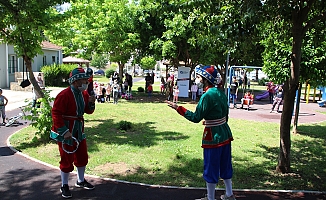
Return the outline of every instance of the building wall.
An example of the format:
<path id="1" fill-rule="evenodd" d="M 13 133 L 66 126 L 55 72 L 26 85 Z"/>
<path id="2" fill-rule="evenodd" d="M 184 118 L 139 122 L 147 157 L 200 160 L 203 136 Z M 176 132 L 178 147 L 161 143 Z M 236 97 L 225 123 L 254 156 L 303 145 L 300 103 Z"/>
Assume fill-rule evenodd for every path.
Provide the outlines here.
<path id="1" fill-rule="evenodd" d="M 0 43 L 0 88 L 5 88 L 6 86 L 7 80 L 6 59 L 6 45 L 2 43 Z"/>
<path id="2" fill-rule="evenodd" d="M 17 82 L 17 80 L 15 80 L 15 72 L 22 72 L 24 64 L 23 59 L 22 57 L 17 58 L 13 45 L 8 45 L 8 46 L 0 41 L 0 88 L 9 88 L 12 82 Z M 40 72 L 41 67 L 45 65 L 50 65 L 56 63 L 62 63 L 62 51 L 60 50 L 43 49 L 44 54 L 40 54 L 36 56 L 33 60 L 32 64 L 32 68 L 33 72 Z M 10 60 L 14 60 L 15 70 L 10 70 L 8 69 L 10 65 Z M 24 75 L 25 75 L 26 78 L 26 72 Z"/>

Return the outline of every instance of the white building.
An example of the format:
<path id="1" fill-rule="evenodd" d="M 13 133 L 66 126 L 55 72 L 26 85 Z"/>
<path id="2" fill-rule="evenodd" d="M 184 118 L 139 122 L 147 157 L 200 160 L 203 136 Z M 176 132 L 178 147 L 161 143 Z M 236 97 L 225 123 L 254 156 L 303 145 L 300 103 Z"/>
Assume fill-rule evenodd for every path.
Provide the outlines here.
<path id="1" fill-rule="evenodd" d="M 14 50 L 14 46 L 4 43 L 0 40 L 0 88 L 9 88 L 11 82 L 18 82 L 16 72 L 23 72 L 23 66 L 25 66 L 23 62 L 23 58 L 17 56 Z M 55 63 L 58 64 L 62 64 L 62 48 L 47 41 L 43 41 L 42 44 L 42 49 L 43 53 L 36 56 L 33 60 L 32 64 L 32 68 L 33 72 L 40 72 L 41 67 L 46 65 L 50 65 Z"/>

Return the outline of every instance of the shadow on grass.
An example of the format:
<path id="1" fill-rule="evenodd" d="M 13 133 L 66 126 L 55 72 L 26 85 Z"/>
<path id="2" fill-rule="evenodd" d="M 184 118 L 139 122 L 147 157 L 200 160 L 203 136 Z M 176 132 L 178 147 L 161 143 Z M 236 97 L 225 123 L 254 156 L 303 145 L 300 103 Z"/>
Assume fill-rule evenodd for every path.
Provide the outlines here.
<path id="1" fill-rule="evenodd" d="M 122 145 L 127 144 L 140 147 L 149 147 L 155 145 L 157 145 L 159 141 L 164 140 L 185 140 L 189 138 L 183 134 L 178 132 L 173 132 L 169 131 L 165 132 L 157 132 L 153 126 L 154 122 L 135 123 L 131 123 L 131 129 L 127 131 L 117 129 L 119 123 L 114 123 L 113 120 L 93 120 L 101 124 L 91 127 L 85 127 L 85 131 L 89 139 L 87 142 L 89 147 L 88 148 L 89 151 L 101 151 L 98 147 L 101 143 L 110 144 Z M 90 122 L 92 120 L 88 120 L 84 123 Z"/>
<path id="2" fill-rule="evenodd" d="M 278 161 L 279 147 L 274 147 L 272 148 L 263 144 L 257 146 L 261 149 L 251 151 L 253 159 L 259 159 L 264 158 L 263 161 L 254 163 L 240 157 L 233 157 L 236 162 L 234 165 L 234 177 L 233 182 L 235 188 L 244 188 L 244 186 L 257 189 L 276 189 L 299 190 L 312 190 L 325 191 L 326 185 L 325 181 L 326 175 L 323 166 L 326 166 L 326 159 L 325 161 L 326 151 L 325 139 L 321 139 L 319 143 L 314 140 L 313 142 L 303 139 L 298 141 L 299 140 L 292 141 L 291 152 L 291 172 L 286 174 L 276 173 L 275 169 Z"/>

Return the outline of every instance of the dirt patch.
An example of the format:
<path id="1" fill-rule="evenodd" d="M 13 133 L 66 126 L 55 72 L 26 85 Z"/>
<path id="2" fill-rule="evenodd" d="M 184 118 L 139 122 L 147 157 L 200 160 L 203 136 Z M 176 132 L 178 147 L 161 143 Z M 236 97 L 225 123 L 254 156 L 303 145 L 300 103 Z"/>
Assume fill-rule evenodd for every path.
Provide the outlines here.
<path id="1" fill-rule="evenodd" d="M 132 174 L 137 172 L 137 169 L 127 166 L 127 164 L 120 162 L 122 163 L 107 163 L 103 165 L 97 166 L 94 170 L 94 172 L 101 174 L 109 175 L 113 176 L 115 175 L 119 175 L 124 176 Z"/>

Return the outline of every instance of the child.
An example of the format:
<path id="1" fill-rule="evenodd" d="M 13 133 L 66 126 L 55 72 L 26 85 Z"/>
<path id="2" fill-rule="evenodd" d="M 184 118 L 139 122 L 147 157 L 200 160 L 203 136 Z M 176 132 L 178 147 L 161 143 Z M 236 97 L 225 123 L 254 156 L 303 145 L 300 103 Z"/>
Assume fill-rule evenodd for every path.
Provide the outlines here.
<path id="1" fill-rule="evenodd" d="M 110 102 L 111 88 L 110 82 L 109 84 L 108 82 L 106 89 L 106 101 L 109 102 Z"/>
<path id="2" fill-rule="evenodd" d="M 6 115 L 5 112 L 5 106 L 7 105 L 8 101 L 8 99 L 4 96 L 2 94 L 2 90 L 0 87 L 0 118 L 2 115 L 3 122 L 3 126 L 5 123 L 5 119 Z"/>
<path id="3" fill-rule="evenodd" d="M 253 103 L 253 96 L 250 91 L 247 91 L 244 96 L 241 100 L 241 103 L 242 107 L 240 108 L 243 108 L 243 105 L 248 105 L 248 112 L 249 110 L 250 105 L 254 104 Z"/>
<path id="4" fill-rule="evenodd" d="M 161 95 L 165 94 L 164 93 L 165 87 L 165 82 L 164 77 L 161 77 L 161 81 L 160 86 Z"/>
<path id="5" fill-rule="evenodd" d="M 276 113 L 280 112 L 279 111 L 280 105 L 282 101 L 284 96 L 282 86 L 279 86 L 278 91 L 275 98 L 273 102 L 272 108 L 270 112 L 270 113 L 274 112 L 274 108 L 277 107 L 277 109 Z"/>
<path id="6" fill-rule="evenodd" d="M 153 88 L 151 83 L 150 83 L 147 89 L 148 93 L 148 97 L 151 97 L 152 96 Z"/>
<path id="7" fill-rule="evenodd" d="M 191 86 L 192 100 L 195 101 L 196 101 L 197 94 L 198 88 L 198 87 L 195 82 L 194 82 L 192 86 Z"/>
<path id="8" fill-rule="evenodd" d="M 118 84 L 116 79 L 115 79 L 112 86 L 113 98 L 113 104 L 117 104 L 118 103 L 118 99 L 120 87 L 119 84 Z"/>
<path id="9" fill-rule="evenodd" d="M 177 103 L 178 102 L 178 98 L 179 92 L 178 86 L 175 86 L 173 90 L 173 102 Z"/>

